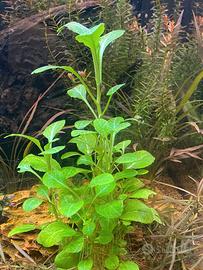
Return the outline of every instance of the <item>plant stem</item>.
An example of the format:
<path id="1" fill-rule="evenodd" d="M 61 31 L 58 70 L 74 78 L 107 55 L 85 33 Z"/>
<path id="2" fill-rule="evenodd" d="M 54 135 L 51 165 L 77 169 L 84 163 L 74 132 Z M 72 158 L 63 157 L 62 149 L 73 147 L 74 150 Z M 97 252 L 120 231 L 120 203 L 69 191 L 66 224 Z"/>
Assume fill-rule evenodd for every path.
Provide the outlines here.
<path id="1" fill-rule="evenodd" d="M 97 54 L 97 50 L 95 48 L 92 50 L 91 51 L 94 65 L 95 75 L 96 89 L 97 93 L 96 108 L 97 106 L 98 117 L 100 118 L 102 114 L 101 105 L 101 91 L 102 77 L 100 65 L 100 60 L 98 55 Z"/>

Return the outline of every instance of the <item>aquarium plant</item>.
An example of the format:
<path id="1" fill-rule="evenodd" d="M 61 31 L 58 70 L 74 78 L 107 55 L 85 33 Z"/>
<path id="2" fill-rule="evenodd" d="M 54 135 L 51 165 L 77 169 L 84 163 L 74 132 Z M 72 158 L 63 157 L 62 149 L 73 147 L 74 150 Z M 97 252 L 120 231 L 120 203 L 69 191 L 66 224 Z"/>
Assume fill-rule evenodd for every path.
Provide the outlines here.
<path id="1" fill-rule="evenodd" d="M 129 127 L 130 123 L 120 116 L 110 118 L 104 117 L 113 96 L 124 84 L 115 85 L 109 89 L 105 89 L 102 80 L 102 60 L 106 48 L 124 34 L 124 30 L 117 30 L 104 34 L 105 26 L 102 22 L 90 29 L 76 22 L 70 22 L 60 28 L 59 32 L 65 28 L 76 33 L 76 40 L 90 49 L 94 66 L 95 76 L 95 86 L 90 86 L 85 78 L 70 66 L 47 66 L 36 69 L 32 74 L 36 74 L 50 70 L 61 70 L 70 73 L 74 76 L 75 86 L 67 91 L 68 96 L 86 104 L 92 114 L 92 118 L 76 121 L 74 125 L 69 143 L 76 146 L 76 151 L 65 151 L 65 146 L 60 144 L 59 135 L 65 125 L 65 120 L 61 120 L 51 124 L 43 131 L 42 135 L 47 142 L 44 147 L 38 139 L 27 135 L 13 134 L 8 136 L 20 136 L 31 141 L 39 149 L 39 154 L 27 154 L 18 165 L 19 172 L 23 173 L 28 172 L 33 174 L 38 178 L 40 183 L 34 196 L 24 201 L 23 206 L 24 211 L 32 211 L 44 203 L 49 204 L 50 214 L 56 219 L 40 227 L 30 224 L 21 225 L 11 230 L 9 236 L 33 230 L 40 230 L 36 241 L 45 247 L 58 246 L 58 252 L 55 258 L 55 264 L 58 269 L 74 269 L 83 270 L 100 269 L 139 270 L 138 264 L 127 259 L 126 240 L 126 234 L 132 230 L 132 223 L 137 222 L 145 224 L 150 224 L 154 222 L 161 222 L 157 211 L 149 206 L 144 202 L 155 192 L 145 187 L 139 176 L 147 173 L 146 167 L 150 166 L 155 158 L 148 152 L 143 150 L 130 152 L 126 151 L 131 143 L 131 140 L 119 140 L 121 132 Z M 67 164 L 70 157 L 75 157 L 76 161 L 75 166 L 63 166 L 54 158 L 56 154 Z"/>

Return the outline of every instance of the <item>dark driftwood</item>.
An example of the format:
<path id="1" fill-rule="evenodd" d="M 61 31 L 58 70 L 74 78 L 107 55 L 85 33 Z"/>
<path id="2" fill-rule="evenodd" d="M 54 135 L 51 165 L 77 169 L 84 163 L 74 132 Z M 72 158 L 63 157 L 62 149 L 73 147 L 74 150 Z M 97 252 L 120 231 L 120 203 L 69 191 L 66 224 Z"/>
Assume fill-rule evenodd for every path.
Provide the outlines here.
<path id="1" fill-rule="evenodd" d="M 17 31 L 22 33 L 29 30 L 33 27 L 42 22 L 47 20 L 56 15 L 59 13 L 64 13 L 67 11 L 67 7 L 66 5 L 62 5 L 57 7 L 51 8 L 48 10 L 31 16 L 16 22 L 14 25 L 10 26 L 6 29 L 1 31 L 0 34 L 0 40 L 4 39 L 7 36 L 16 32 Z M 100 1 L 85 1 L 84 3 L 76 4 L 73 6 L 72 11 L 85 9 L 86 8 L 92 7 L 100 3 L 98 2 Z"/>
<path id="2" fill-rule="evenodd" d="M 59 6 L 18 21 L 8 27 L 0 32 L 0 133 L 5 132 L 15 132 L 17 129 L 26 113 L 32 105 L 37 99 L 39 95 L 43 93 L 49 86 L 53 82 L 53 78 L 50 78 L 48 73 L 39 78 L 39 76 L 31 76 L 31 72 L 36 68 L 40 66 L 47 65 L 50 61 L 50 56 L 49 51 L 47 48 L 47 40 L 45 37 L 45 22 L 55 16 L 66 14 L 67 9 L 66 5 Z M 43 107 L 39 106 L 38 112 L 41 117 L 36 117 L 34 123 L 31 123 L 31 130 L 38 130 L 55 111 L 45 110 L 44 107 L 52 107 L 63 109 L 64 103 L 63 98 L 53 99 L 50 98 L 43 101 Z M 46 29 L 49 45 L 51 45 L 53 49 L 61 41 L 53 31 L 47 27 Z M 96 6 L 99 1 L 86 1 L 82 4 L 78 4 L 72 7 L 71 6 L 71 11 L 81 10 Z"/>

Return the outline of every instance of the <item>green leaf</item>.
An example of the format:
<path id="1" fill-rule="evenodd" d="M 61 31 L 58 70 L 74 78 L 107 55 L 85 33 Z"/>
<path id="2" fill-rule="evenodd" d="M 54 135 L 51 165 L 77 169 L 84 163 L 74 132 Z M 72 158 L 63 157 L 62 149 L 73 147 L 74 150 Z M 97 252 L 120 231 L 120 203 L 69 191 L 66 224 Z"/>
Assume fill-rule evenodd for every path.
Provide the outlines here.
<path id="1" fill-rule="evenodd" d="M 32 142 L 42 151 L 42 148 L 39 140 L 31 136 L 20 134 L 11 134 L 7 136 L 4 138 L 12 137 L 16 136 L 14 137 L 21 137 L 27 139 Z"/>
<path id="2" fill-rule="evenodd" d="M 136 191 L 141 188 L 144 187 L 144 184 L 140 179 L 136 178 L 132 178 L 134 179 L 130 179 L 124 183 L 123 188 L 124 188 L 124 192 L 132 192 Z"/>
<path id="3" fill-rule="evenodd" d="M 39 157 L 32 154 L 28 154 L 28 155 L 24 157 L 24 158 L 20 163 L 18 166 L 18 168 L 20 168 L 22 164 L 26 164 L 30 166 L 36 170 L 43 172 L 46 172 L 48 168 L 46 160 L 42 157 Z"/>
<path id="4" fill-rule="evenodd" d="M 69 243 L 69 244 L 64 247 L 64 251 L 68 252 L 69 253 L 78 253 L 83 249 L 84 245 L 84 237 L 79 237 L 75 239 L 70 242 Z"/>
<path id="5" fill-rule="evenodd" d="M 203 71 L 201 71 L 196 77 L 191 85 L 187 91 L 186 91 L 181 99 L 181 101 L 179 105 L 177 107 L 176 111 L 176 115 L 185 107 L 194 93 L 198 86 L 201 81 L 202 81 L 203 77 Z"/>
<path id="6" fill-rule="evenodd" d="M 65 124 L 65 120 L 60 120 L 62 121 L 58 121 L 51 124 L 44 130 L 42 134 L 43 134 L 43 136 L 47 138 L 49 142 L 53 142 L 54 139 L 57 134 L 64 128 Z"/>
<path id="7" fill-rule="evenodd" d="M 134 221 L 139 222 L 145 224 L 149 224 L 156 220 L 155 217 L 154 209 L 149 207 L 142 202 L 138 200 L 134 200 L 128 200 L 125 206 L 123 214 L 121 218 L 121 219 L 129 221 Z"/>
<path id="8" fill-rule="evenodd" d="M 130 126 L 130 123 L 126 122 L 124 122 L 125 120 L 121 117 L 114 117 L 116 118 L 112 118 L 108 120 L 109 126 L 110 131 L 111 129 L 111 133 L 117 134 L 118 133 L 122 130 L 125 129 Z"/>
<path id="9" fill-rule="evenodd" d="M 37 242 L 45 247 L 50 247 L 56 245 L 58 245 L 63 239 L 67 237 L 71 237 L 76 235 L 76 232 L 66 224 L 60 221 L 56 221 L 51 223 L 44 228 L 42 229 L 37 238 Z"/>
<path id="10" fill-rule="evenodd" d="M 66 24 L 59 28 L 57 32 L 62 32 L 60 31 L 64 28 L 66 28 L 80 35 L 81 35 L 85 34 L 89 32 L 89 29 L 83 25 L 79 23 L 75 22 L 70 22 Z"/>
<path id="11" fill-rule="evenodd" d="M 116 186 L 114 178 L 111 174 L 107 173 L 103 173 L 93 178 L 90 183 L 90 187 L 96 187 L 96 192 L 97 196 L 105 196 L 110 193 L 114 190 Z"/>
<path id="12" fill-rule="evenodd" d="M 80 84 L 71 89 L 67 91 L 67 93 L 70 97 L 78 99 L 85 101 L 86 101 L 86 89 L 84 85 Z"/>
<path id="13" fill-rule="evenodd" d="M 61 268 L 65 270 L 66 269 L 75 269 L 76 265 L 77 266 L 79 259 L 79 255 L 77 254 L 71 254 L 64 250 L 63 250 L 56 255 L 58 256 L 56 256 L 54 261 L 56 266 Z"/>
<path id="14" fill-rule="evenodd" d="M 61 156 L 61 159 L 64 159 L 75 156 L 80 155 L 80 153 L 76 152 L 68 152 L 64 154 Z"/>
<path id="15" fill-rule="evenodd" d="M 115 30 L 113 31 L 112 31 L 101 37 L 100 42 L 100 59 L 104 58 L 103 57 L 104 52 L 108 45 L 109 45 L 124 34 L 125 31 L 123 30 Z"/>
<path id="16" fill-rule="evenodd" d="M 91 125 L 89 124 L 93 121 L 91 120 L 78 120 L 80 121 L 76 121 L 74 125 L 76 129 L 83 129 L 89 125 Z"/>
<path id="17" fill-rule="evenodd" d="M 73 137 L 76 137 L 80 135 L 83 135 L 88 134 L 86 135 L 91 134 L 97 133 L 95 131 L 85 130 L 73 130 L 71 133 L 72 138 Z"/>
<path id="18" fill-rule="evenodd" d="M 77 213 L 82 207 L 84 205 L 84 201 L 82 200 L 75 200 L 72 195 L 66 195 L 62 193 L 60 197 L 58 205 L 58 209 L 61 214 L 66 217 L 70 217 Z"/>
<path id="19" fill-rule="evenodd" d="M 82 230 L 83 234 L 87 236 L 91 236 L 94 232 L 96 227 L 96 225 L 92 220 L 88 220 L 88 222 L 87 220 L 83 226 L 83 229 Z"/>
<path id="20" fill-rule="evenodd" d="M 117 144 L 113 147 L 113 151 L 116 152 L 120 152 L 120 151 L 124 152 L 127 147 L 131 144 L 131 140 L 127 140 L 123 141 Z"/>
<path id="21" fill-rule="evenodd" d="M 32 224 L 23 224 L 25 225 L 20 225 L 16 227 L 9 232 L 8 237 L 12 237 L 14 235 L 23 233 L 35 230 L 36 228 L 36 226 Z"/>
<path id="22" fill-rule="evenodd" d="M 105 95 L 110 96 L 111 96 L 115 93 L 122 87 L 126 84 L 117 84 L 119 85 L 114 86 L 108 90 L 107 94 Z"/>
<path id="23" fill-rule="evenodd" d="M 77 161 L 77 165 L 90 165 L 94 164 L 93 159 L 92 161 L 92 156 L 84 155 L 83 155 L 79 157 Z"/>
<path id="24" fill-rule="evenodd" d="M 127 262 L 122 262 L 119 266 L 118 270 L 139 270 L 139 266 L 135 263 L 131 261 L 125 261 Z"/>
<path id="25" fill-rule="evenodd" d="M 149 171 L 145 169 L 139 169 L 141 170 L 137 170 L 137 175 L 144 175 L 148 173 Z"/>
<path id="26" fill-rule="evenodd" d="M 96 186 L 95 190 L 98 197 L 106 196 L 107 195 L 113 191 L 116 187 L 116 183 L 114 182 L 104 185 Z"/>
<path id="27" fill-rule="evenodd" d="M 102 229 L 102 231 L 109 230 L 107 231 L 112 232 L 117 225 L 117 220 L 113 219 L 106 218 L 102 217 L 99 217 L 99 223 Z"/>
<path id="28" fill-rule="evenodd" d="M 70 167 L 63 167 L 62 170 L 63 174 L 66 179 L 70 179 L 69 178 L 73 177 L 78 174 L 81 173 L 85 172 L 85 170 L 81 168 L 79 168 L 68 166 Z"/>
<path id="29" fill-rule="evenodd" d="M 59 170 L 49 171 L 45 173 L 42 179 L 43 184 L 49 188 L 56 188 L 63 189 L 67 189 L 67 179 L 70 178 L 83 171 L 83 169 L 72 167 L 65 167 Z"/>
<path id="30" fill-rule="evenodd" d="M 60 68 L 60 66 L 48 65 L 49 66 L 44 66 L 36 69 L 30 74 L 38 74 L 46 71 L 58 69 Z"/>
<path id="31" fill-rule="evenodd" d="M 42 204 L 43 200 L 38 198 L 28 198 L 30 199 L 26 199 L 23 204 L 23 210 L 26 211 L 31 211 L 35 209 Z"/>
<path id="32" fill-rule="evenodd" d="M 137 175 L 137 171 L 135 170 L 129 169 L 129 170 L 127 169 L 120 172 L 118 172 L 114 175 L 114 179 L 117 181 L 121 179 L 125 179 L 125 178 L 129 179 L 127 178 L 132 178 Z"/>
<path id="33" fill-rule="evenodd" d="M 93 121 L 93 124 L 95 129 L 101 136 L 106 137 L 110 134 L 110 131 L 108 121 L 104 119 L 97 119 Z"/>
<path id="34" fill-rule="evenodd" d="M 19 169 L 18 171 L 19 173 L 30 172 L 36 175 L 37 177 L 37 173 L 31 168 L 30 159 L 31 156 L 35 156 L 33 155 L 27 155 L 19 164 L 17 168 Z"/>
<path id="35" fill-rule="evenodd" d="M 66 182 L 67 178 L 64 175 L 62 171 L 63 170 L 53 170 L 55 171 L 50 171 L 44 174 L 44 175 L 42 179 L 43 184 L 49 188 L 58 188 L 63 189 L 67 187 Z"/>
<path id="36" fill-rule="evenodd" d="M 153 191 L 146 188 L 142 188 L 144 189 L 140 189 L 136 191 L 136 192 L 131 195 L 130 194 L 130 198 L 143 199 L 147 199 L 150 197 L 148 196 L 154 195 L 157 193 Z"/>
<path id="37" fill-rule="evenodd" d="M 49 196 L 49 191 L 47 187 L 43 185 L 39 185 L 37 188 L 37 192 L 36 190 L 38 196 L 44 198 L 46 198 L 46 200 Z"/>
<path id="38" fill-rule="evenodd" d="M 101 216 L 111 219 L 118 218 L 122 215 L 123 209 L 123 201 L 119 200 L 115 200 L 101 205 L 96 205 L 95 208 L 96 212 Z"/>
<path id="39" fill-rule="evenodd" d="M 104 264 L 106 268 L 110 270 L 114 270 L 118 268 L 119 264 L 119 260 L 118 256 L 112 255 L 110 256 L 105 259 L 105 263 Z"/>
<path id="40" fill-rule="evenodd" d="M 43 157 L 36 156 L 32 154 L 30 154 L 26 156 L 25 157 L 20 163 L 18 166 L 19 170 L 20 169 L 22 173 L 25 168 L 26 170 L 26 165 L 28 168 L 31 167 L 36 170 L 41 172 L 45 172 L 49 170 L 47 162 L 45 158 Z M 59 169 L 60 167 L 60 166 L 57 161 L 53 160 L 55 159 L 50 159 L 52 160 L 50 161 L 52 169 Z"/>
<path id="41" fill-rule="evenodd" d="M 95 26 L 91 28 L 90 28 L 88 32 L 84 34 L 76 36 L 76 40 L 81 43 L 82 43 L 86 46 L 90 48 L 91 50 L 95 50 L 99 45 L 100 36 L 104 33 L 105 27 L 104 23 L 100 23 L 100 24 Z"/>
<path id="42" fill-rule="evenodd" d="M 93 178 L 90 183 L 90 187 L 96 187 L 96 192 L 97 196 L 105 196 L 110 193 L 115 189 L 116 185 L 115 181 L 112 174 L 108 173 L 103 173 Z"/>
<path id="43" fill-rule="evenodd" d="M 114 235 L 106 229 L 107 230 L 102 231 L 104 230 L 100 231 L 99 236 L 95 239 L 95 243 L 100 243 L 98 244 L 106 245 L 110 243 L 113 239 Z"/>
<path id="44" fill-rule="evenodd" d="M 155 160 L 153 156 L 148 152 L 144 150 L 140 150 L 142 151 L 137 151 L 133 153 L 128 153 L 123 155 L 118 158 L 117 158 L 115 162 L 119 164 L 128 164 L 127 167 L 128 169 L 132 168 L 137 169 L 141 169 L 146 167 L 152 164 L 154 161 Z"/>
<path id="45" fill-rule="evenodd" d="M 92 187 L 98 186 L 102 186 L 110 183 L 115 182 L 113 175 L 108 173 L 105 173 L 101 174 L 95 177 L 91 180 L 90 185 Z"/>
<path id="46" fill-rule="evenodd" d="M 80 261 L 78 265 L 78 270 L 92 270 L 93 264 L 93 260 L 90 258 L 88 258 L 88 259 Z"/>
<path id="47" fill-rule="evenodd" d="M 51 155 L 57 153 L 61 151 L 66 147 L 64 146 L 56 146 L 58 147 L 54 147 L 52 148 L 41 152 L 39 155 Z"/>
<path id="48" fill-rule="evenodd" d="M 99 243 L 103 245 L 105 245 L 109 243 L 113 240 L 114 236 L 112 232 L 117 225 L 117 219 L 113 219 L 105 218 L 101 216 L 99 218 L 99 223 L 101 227 L 101 230 L 99 234 L 99 237 L 96 238 L 95 242 Z"/>
<path id="49" fill-rule="evenodd" d="M 84 154 L 91 155 L 95 148 L 97 141 L 97 136 L 94 134 L 87 134 L 85 135 L 81 135 L 78 137 L 74 138 L 70 140 L 70 143 L 76 143 L 79 150 L 80 151 Z"/>

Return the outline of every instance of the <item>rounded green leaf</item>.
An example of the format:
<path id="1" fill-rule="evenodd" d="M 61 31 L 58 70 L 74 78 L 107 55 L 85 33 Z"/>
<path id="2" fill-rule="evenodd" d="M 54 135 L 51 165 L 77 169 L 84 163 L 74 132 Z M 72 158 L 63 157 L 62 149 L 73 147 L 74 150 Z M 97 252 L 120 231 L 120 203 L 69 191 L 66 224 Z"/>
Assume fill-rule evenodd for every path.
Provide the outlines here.
<path id="1" fill-rule="evenodd" d="M 67 93 L 70 97 L 78 99 L 85 101 L 86 101 L 86 90 L 84 85 L 80 84 L 71 89 L 67 91 Z"/>
<path id="2" fill-rule="evenodd" d="M 127 147 L 131 144 L 131 140 L 126 140 L 124 141 L 123 141 L 114 146 L 113 150 L 115 151 L 113 152 L 120 152 L 120 151 L 124 152 L 126 148 Z"/>
<path id="3" fill-rule="evenodd" d="M 62 172 L 65 178 L 68 179 L 75 176 L 76 175 L 80 173 L 84 172 L 84 169 L 70 166 L 66 167 L 64 167 L 62 168 Z"/>
<path id="4" fill-rule="evenodd" d="M 121 263 L 119 266 L 118 270 L 139 270 L 139 266 L 135 263 L 131 261 L 128 261 Z"/>
<path id="5" fill-rule="evenodd" d="M 45 157 L 41 157 L 31 154 L 27 154 L 29 155 L 25 156 L 18 166 L 18 168 L 20 168 L 22 164 L 26 164 L 30 166 L 34 169 L 41 172 L 46 172 L 48 169 L 47 163 L 45 159 L 43 158 Z"/>
<path id="6" fill-rule="evenodd" d="M 63 150 L 64 148 L 65 150 L 65 146 L 56 146 L 58 147 L 53 147 L 47 150 L 43 151 L 40 153 L 38 154 L 41 155 L 50 155 L 55 154 Z"/>
<path id="7" fill-rule="evenodd" d="M 55 258 L 55 262 L 54 260 L 56 266 L 63 269 L 76 269 L 74 268 L 78 265 L 79 255 L 77 254 L 71 253 L 73 254 L 66 252 L 68 251 L 62 250 L 60 253 L 59 252 Z"/>
<path id="8" fill-rule="evenodd" d="M 88 47 L 93 51 L 99 47 L 100 36 L 102 35 L 105 29 L 105 27 L 104 23 L 100 23 L 100 24 L 93 27 L 89 29 L 89 31 L 85 34 L 80 35 L 76 36 L 76 40 L 81 43 Z"/>
<path id="9" fill-rule="evenodd" d="M 123 155 L 116 159 L 116 163 L 121 164 L 127 164 L 127 168 L 129 169 L 132 168 L 137 169 L 141 169 L 146 167 L 150 165 L 154 162 L 155 158 L 148 152 L 144 150 L 140 150 L 142 151 L 137 151 L 133 153 L 128 153 Z"/>
<path id="10" fill-rule="evenodd" d="M 14 235 L 23 233 L 35 230 L 36 228 L 36 226 L 32 224 L 22 224 L 24 225 L 20 225 L 16 227 L 9 232 L 8 237 L 12 237 Z"/>
<path id="11" fill-rule="evenodd" d="M 80 261 L 78 265 L 78 270 L 92 270 L 93 264 L 93 260 L 90 258 L 88 258 L 88 259 Z"/>
<path id="12" fill-rule="evenodd" d="M 77 165 L 92 165 L 94 163 L 92 159 L 92 157 L 93 156 L 83 155 L 79 157 L 77 161 Z"/>
<path id="13" fill-rule="evenodd" d="M 95 189 L 97 196 L 101 197 L 104 196 L 108 195 L 110 193 L 116 188 L 116 184 L 115 182 L 111 182 L 111 183 L 103 185 L 97 186 L 96 185 Z"/>
<path id="14" fill-rule="evenodd" d="M 114 178 L 111 174 L 107 173 L 103 173 L 93 178 L 90 183 L 90 187 L 95 187 L 96 193 L 99 196 L 104 196 L 110 193 L 115 189 L 116 185 Z"/>
<path id="15" fill-rule="evenodd" d="M 146 188 L 142 188 L 144 189 L 140 189 L 138 190 L 134 193 L 130 195 L 130 198 L 143 199 L 148 199 L 150 195 L 151 196 L 156 194 L 157 193 L 153 191 Z"/>
<path id="16" fill-rule="evenodd" d="M 61 159 L 65 159 L 71 157 L 81 155 L 77 152 L 68 152 L 64 154 L 61 156 Z"/>
<path id="17" fill-rule="evenodd" d="M 109 231 L 107 229 L 103 231 L 103 229 L 99 234 L 99 235 L 95 240 L 95 242 L 100 244 L 105 245 L 109 244 L 113 239 L 114 237 L 113 233 Z"/>
<path id="18" fill-rule="evenodd" d="M 87 220 L 83 226 L 82 230 L 83 234 L 87 236 L 91 236 L 94 232 L 96 227 L 96 225 L 93 221 L 89 220 L 88 221 Z"/>
<path id="19" fill-rule="evenodd" d="M 119 260 L 118 256 L 112 255 L 110 256 L 106 259 L 104 264 L 106 268 L 110 270 L 114 270 L 118 268 L 119 264 Z"/>
<path id="20" fill-rule="evenodd" d="M 97 137 L 96 134 L 85 134 L 74 138 L 69 141 L 70 143 L 74 143 L 77 144 L 78 149 L 84 154 L 91 155 L 94 150 L 96 146 L 97 141 Z"/>
<path id="21" fill-rule="evenodd" d="M 90 185 L 92 187 L 98 186 L 102 186 L 110 183 L 115 182 L 113 175 L 108 173 L 105 173 L 101 174 L 95 177 L 91 180 Z"/>
<path id="22" fill-rule="evenodd" d="M 132 178 L 134 179 L 129 179 L 129 180 L 123 183 L 124 192 L 132 192 L 136 191 L 141 188 L 144 187 L 144 184 L 140 179 L 136 178 Z"/>
<path id="23" fill-rule="evenodd" d="M 135 170 L 129 169 L 128 171 L 127 169 L 120 172 L 117 172 L 114 176 L 114 178 L 116 181 L 121 179 L 125 179 L 132 178 L 137 175 L 137 171 Z"/>
<path id="24" fill-rule="evenodd" d="M 39 197 L 46 198 L 46 200 L 49 196 L 49 190 L 46 186 L 42 185 L 39 185 L 37 188 L 37 194 Z"/>
<path id="25" fill-rule="evenodd" d="M 67 188 L 66 181 L 67 178 L 65 176 L 62 170 L 53 170 L 55 171 L 50 171 L 44 174 L 44 175 L 42 179 L 43 184 L 49 188 L 56 188 L 65 189 Z"/>
<path id="26" fill-rule="evenodd" d="M 97 133 L 95 131 L 85 130 L 74 130 L 71 132 L 71 135 L 72 137 L 76 137 L 80 135 L 85 135 Z"/>
<path id="27" fill-rule="evenodd" d="M 80 121 L 76 121 L 74 124 L 75 128 L 78 129 L 83 129 L 89 125 L 91 125 L 89 124 L 93 121 L 91 120 L 78 120 Z"/>
<path id="28" fill-rule="evenodd" d="M 122 215 L 123 209 L 123 201 L 119 200 L 115 200 L 108 203 L 100 205 L 96 205 L 95 207 L 96 211 L 99 215 L 109 219 L 118 218 Z"/>
<path id="29" fill-rule="evenodd" d="M 110 134 L 110 131 L 108 121 L 104 119 L 97 119 L 93 121 L 93 124 L 95 129 L 101 136 L 106 137 Z"/>
<path id="30" fill-rule="evenodd" d="M 42 204 L 43 200 L 38 198 L 28 198 L 30 199 L 26 199 L 23 204 L 23 210 L 26 211 L 31 211 L 35 209 Z"/>
<path id="31" fill-rule="evenodd" d="M 75 200 L 72 195 L 68 195 L 62 194 L 60 197 L 58 205 L 58 209 L 61 214 L 67 217 L 70 217 L 77 213 L 82 207 L 84 205 L 84 201 L 82 200 Z"/>
<path id="32" fill-rule="evenodd" d="M 63 239 L 67 237 L 71 237 L 76 235 L 76 232 L 66 224 L 60 221 L 56 221 L 51 223 L 42 229 L 37 238 L 37 242 L 45 247 L 50 247 L 56 245 L 58 245 Z"/>
<path id="33" fill-rule="evenodd" d="M 128 200 L 125 206 L 121 219 L 129 221 L 134 221 L 146 224 L 149 224 L 156 220 L 156 215 L 158 216 L 157 212 L 155 216 L 155 214 L 154 209 L 147 206 L 147 205 L 140 201 L 135 199 L 129 200 Z"/>
<path id="34" fill-rule="evenodd" d="M 78 253 L 83 249 L 84 245 L 84 238 L 82 237 L 77 237 L 79 238 L 75 239 L 68 243 L 69 244 L 64 247 L 64 251 L 70 253 Z"/>
<path id="35" fill-rule="evenodd" d="M 56 135 L 62 130 L 65 125 L 65 120 L 60 120 L 62 121 L 58 121 L 51 124 L 46 128 L 43 132 L 44 137 L 46 137 L 50 143 L 51 142 L 52 142 Z"/>
<path id="36" fill-rule="evenodd" d="M 125 129 L 131 125 L 130 123 L 126 122 L 125 121 L 122 117 L 114 117 L 116 118 L 112 118 L 108 120 L 109 126 L 109 130 L 110 128 L 111 133 L 117 134 L 118 133 L 122 130 Z"/>

